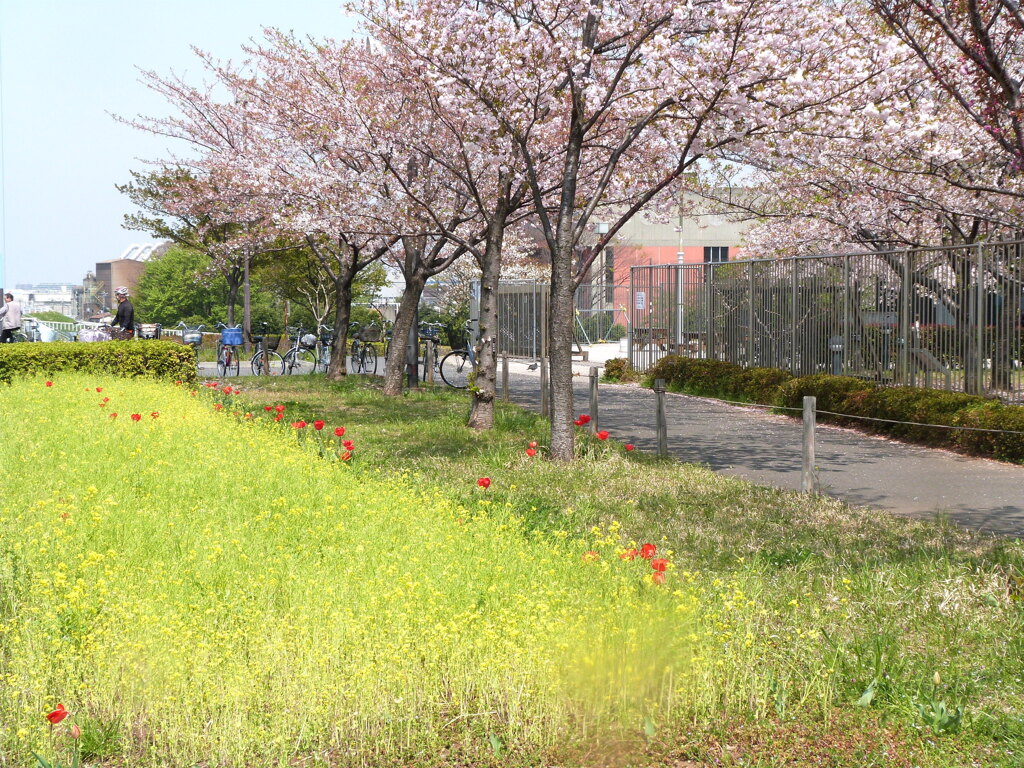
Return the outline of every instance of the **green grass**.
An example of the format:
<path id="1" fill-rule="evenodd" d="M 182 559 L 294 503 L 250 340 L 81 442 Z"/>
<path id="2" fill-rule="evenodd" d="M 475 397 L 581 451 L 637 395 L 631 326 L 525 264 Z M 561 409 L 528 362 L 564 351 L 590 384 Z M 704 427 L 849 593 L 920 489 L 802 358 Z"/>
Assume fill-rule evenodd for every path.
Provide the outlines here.
<path id="1" fill-rule="evenodd" d="M 545 422 L 514 407 L 499 407 L 496 430 L 480 434 L 464 428 L 469 399 L 451 391 L 415 392 L 393 400 L 356 380 L 330 385 L 322 377 L 239 380 L 242 396 L 192 394 L 166 384 L 66 377 L 48 389 L 36 378 L 3 390 L 5 412 L 19 430 L 19 453 L 5 464 L 5 496 L 0 502 L 0 752 L 12 766 L 30 765 L 30 748 L 66 759 L 72 748 L 60 726 L 51 735 L 41 713 L 63 702 L 83 729 L 83 754 L 100 765 L 486 765 L 1019 766 L 1024 742 L 1024 610 L 1015 593 L 1024 561 L 1020 542 L 978 536 L 953 527 L 849 509 L 838 502 L 766 489 L 587 439 L 571 467 L 544 461 Z M 337 442 L 286 425 L 301 418 L 343 427 L 355 446 L 352 462 L 335 462 Z M 652 541 L 670 561 L 664 586 L 652 585 L 647 562 L 620 560 L 619 552 Z M 941 703 L 964 712 L 960 724 L 921 717 Z M 285 405 L 284 423 L 273 424 L 263 405 Z M 542 456 L 526 457 L 528 442 L 538 441 Z"/>

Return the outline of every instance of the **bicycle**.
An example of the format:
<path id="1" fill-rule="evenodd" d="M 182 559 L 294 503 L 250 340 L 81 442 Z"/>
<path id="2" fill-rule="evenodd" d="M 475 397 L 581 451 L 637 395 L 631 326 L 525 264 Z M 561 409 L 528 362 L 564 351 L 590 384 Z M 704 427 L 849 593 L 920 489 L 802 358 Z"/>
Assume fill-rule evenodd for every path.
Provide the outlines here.
<path id="1" fill-rule="evenodd" d="M 440 361 L 440 371 L 441 379 L 450 387 L 458 389 L 468 389 L 470 374 L 477 368 L 477 360 L 473 345 L 467 342 L 467 347 L 463 349 L 452 350 Z M 466 323 L 467 339 L 469 339 L 470 323 Z"/>
<path id="2" fill-rule="evenodd" d="M 231 375 L 238 376 L 240 372 L 240 359 L 239 348 L 242 344 L 242 330 L 241 326 L 229 327 L 222 323 L 218 323 L 216 327 L 222 331 L 217 347 L 217 370 L 219 378 Z"/>
<path id="3" fill-rule="evenodd" d="M 352 341 L 350 353 L 350 357 L 352 372 L 372 375 L 376 373 L 377 363 L 377 355 L 374 343 L 380 340 L 380 328 L 374 324 L 362 329 L 358 323 L 353 323 L 349 325 L 352 330 Z"/>
<path id="4" fill-rule="evenodd" d="M 332 347 L 334 340 L 334 329 L 324 325 L 319 326 L 319 336 L 317 346 L 317 351 L 318 365 L 326 372 L 331 362 L 332 354 Z"/>
<path id="5" fill-rule="evenodd" d="M 189 346 L 194 350 L 198 368 L 199 350 L 202 343 L 202 334 L 203 324 L 193 327 L 187 326 L 182 320 L 174 327 L 182 329 L 182 343 Z"/>
<path id="6" fill-rule="evenodd" d="M 440 370 L 440 331 L 443 326 L 439 324 L 429 323 L 422 323 L 419 328 L 418 337 L 421 345 L 418 363 L 420 373 L 419 378 L 420 382 L 426 382 L 428 371 L 427 365 L 428 353 L 431 361 L 431 370 L 435 381 Z"/>
<path id="7" fill-rule="evenodd" d="M 315 373 L 319 362 L 319 358 L 316 348 L 319 339 L 313 334 L 307 332 L 300 326 L 296 328 L 288 328 L 289 337 L 295 344 L 282 356 L 286 373 L 304 375 Z"/>
<path id="8" fill-rule="evenodd" d="M 254 375 L 281 375 L 285 373 L 285 365 L 283 357 L 275 351 L 280 341 L 280 336 L 272 336 L 268 334 L 269 323 L 261 322 L 261 333 L 257 335 L 250 334 L 250 339 L 256 346 L 256 350 L 249 361 Z"/>

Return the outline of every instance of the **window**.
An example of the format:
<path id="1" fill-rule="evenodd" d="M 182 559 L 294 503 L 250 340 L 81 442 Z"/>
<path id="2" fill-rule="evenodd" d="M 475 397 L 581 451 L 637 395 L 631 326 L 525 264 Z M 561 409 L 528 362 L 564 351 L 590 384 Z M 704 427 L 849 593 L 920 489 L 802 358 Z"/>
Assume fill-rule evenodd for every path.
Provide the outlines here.
<path id="1" fill-rule="evenodd" d="M 704 246 L 704 263 L 716 263 L 727 262 L 729 258 L 729 248 L 726 246 Z"/>

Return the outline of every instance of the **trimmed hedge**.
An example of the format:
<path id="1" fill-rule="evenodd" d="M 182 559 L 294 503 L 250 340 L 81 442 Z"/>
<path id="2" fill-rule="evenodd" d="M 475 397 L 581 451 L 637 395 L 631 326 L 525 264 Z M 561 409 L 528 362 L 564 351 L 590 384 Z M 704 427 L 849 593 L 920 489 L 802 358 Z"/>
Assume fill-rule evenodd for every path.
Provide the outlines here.
<path id="1" fill-rule="evenodd" d="M 607 360 L 604 364 L 603 375 L 603 379 L 608 382 L 617 383 L 635 382 L 640 380 L 640 375 L 631 365 L 629 360 L 625 358 L 615 358 Z"/>
<path id="2" fill-rule="evenodd" d="M 168 379 L 192 384 L 198 379 L 195 352 L 191 347 L 174 342 L 157 340 L 133 341 L 20 343 L 0 345 L 0 382 L 10 382 L 14 377 L 40 374 L 51 375 L 67 371 L 78 371 L 110 374 L 127 377 L 148 377 Z"/>
<path id="3" fill-rule="evenodd" d="M 649 387 L 655 378 L 664 378 L 669 389 L 696 395 L 716 397 L 790 408 L 802 408 L 804 396 L 815 396 L 819 410 L 846 415 L 915 423 L 909 424 L 869 421 L 821 413 L 818 420 L 847 425 L 913 442 L 956 449 L 970 453 L 1024 464 L 1024 434 L 1003 434 L 995 432 L 974 432 L 943 428 L 959 426 L 1024 432 L 1024 406 L 1010 406 L 979 396 L 939 390 L 908 387 L 883 387 L 861 379 L 823 374 L 794 378 L 785 371 L 761 368 L 745 369 L 726 362 L 666 356 L 647 372 L 643 383 Z"/>

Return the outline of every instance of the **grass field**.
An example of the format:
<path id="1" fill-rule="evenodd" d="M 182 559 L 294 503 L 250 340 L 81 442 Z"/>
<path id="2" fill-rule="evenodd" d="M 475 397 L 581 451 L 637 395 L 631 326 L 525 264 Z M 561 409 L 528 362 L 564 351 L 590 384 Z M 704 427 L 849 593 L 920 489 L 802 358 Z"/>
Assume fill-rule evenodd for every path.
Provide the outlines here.
<path id="1" fill-rule="evenodd" d="M 1024 604 L 1018 599 L 1024 552 L 1019 542 L 977 536 L 949 526 L 850 510 L 837 502 L 768 490 L 587 438 L 578 461 L 567 468 L 544 461 L 545 424 L 515 408 L 501 408 L 495 431 L 480 435 L 463 427 L 468 400 L 449 392 L 414 393 L 392 400 L 355 381 L 333 386 L 319 377 L 249 381 L 242 395 L 112 379 L 21 380 L 1 393 L 7 423 L 16 425 L 18 451 L 5 457 L 0 540 L 0 765 L 31 765 L 33 750 L 67 764 L 78 747 L 87 763 L 109 766 L 482 765 L 1017 766 L 1024 754 Z M 42 716 L 60 703 L 73 714 L 53 729 Z M 629 555 L 647 542 L 658 547 L 653 559 Z M 83 729 L 78 741 L 67 738 L 71 722 Z"/>

